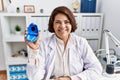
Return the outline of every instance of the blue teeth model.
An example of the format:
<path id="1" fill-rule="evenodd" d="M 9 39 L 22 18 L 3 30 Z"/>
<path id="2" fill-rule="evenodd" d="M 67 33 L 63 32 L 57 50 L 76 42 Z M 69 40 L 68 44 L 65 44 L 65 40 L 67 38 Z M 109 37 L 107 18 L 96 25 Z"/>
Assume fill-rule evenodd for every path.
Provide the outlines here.
<path id="1" fill-rule="evenodd" d="M 26 39 L 30 42 L 35 42 L 38 38 L 38 31 L 39 33 L 38 26 L 36 24 L 32 23 L 28 26 L 27 30 Z"/>

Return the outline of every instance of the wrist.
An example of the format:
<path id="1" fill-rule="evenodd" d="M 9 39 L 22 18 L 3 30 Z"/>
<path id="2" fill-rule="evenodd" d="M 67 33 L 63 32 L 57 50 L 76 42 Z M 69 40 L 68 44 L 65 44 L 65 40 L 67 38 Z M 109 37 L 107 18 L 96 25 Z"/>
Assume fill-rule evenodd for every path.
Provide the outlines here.
<path id="1" fill-rule="evenodd" d="M 58 77 L 58 80 L 59 79 L 70 80 L 72 80 L 70 76 L 62 76 Z M 54 80 L 57 80 L 57 78 L 56 79 Z"/>
<path id="2" fill-rule="evenodd" d="M 67 78 L 67 80 L 72 80 L 70 76 L 66 76 Z"/>

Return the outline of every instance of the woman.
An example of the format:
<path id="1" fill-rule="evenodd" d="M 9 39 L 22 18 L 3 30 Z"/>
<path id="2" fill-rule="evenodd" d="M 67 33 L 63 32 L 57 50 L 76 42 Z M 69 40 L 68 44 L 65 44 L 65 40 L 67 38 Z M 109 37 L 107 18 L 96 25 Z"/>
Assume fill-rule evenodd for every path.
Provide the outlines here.
<path id="1" fill-rule="evenodd" d="M 76 22 L 73 14 L 68 8 L 64 6 L 60 6 L 60 7 L 55 8 L 52 13 L 49 20 L 49 26 L 48 28 L 49 32 L 56 33 L 49 37 L 41 41 L 39 36 L 38 40 L 34 43 L 28 42 L 25 38 L 26 44 L 30 47 L 29 49 L 27 69 L 28 78 L 31 80 L 97 80 L 99 76 L 102 72 L 102 68 L 100 63 L 94 54 L 86 39 L 83 38 L 74 34 L 73 32 L 77 29 Z M 40 33 L 38 34 L 40 35 Z"/>

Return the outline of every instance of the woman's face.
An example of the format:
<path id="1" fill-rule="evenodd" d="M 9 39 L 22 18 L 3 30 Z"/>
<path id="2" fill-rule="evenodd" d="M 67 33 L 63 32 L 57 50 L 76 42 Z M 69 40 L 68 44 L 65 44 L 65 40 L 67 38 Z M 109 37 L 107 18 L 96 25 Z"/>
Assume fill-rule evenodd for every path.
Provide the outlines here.
<path id="1" fill-rule="evenodd" d="M 57 14 L 55 17 L 54 24 L 53 26 L 56 34 L 58 38 L 62 39 L 67 38 L 68 38 L 71 31 L 72 26 L 71 25 L 69 20 L 66 15 L 59 13 L 61 14 Z"/>

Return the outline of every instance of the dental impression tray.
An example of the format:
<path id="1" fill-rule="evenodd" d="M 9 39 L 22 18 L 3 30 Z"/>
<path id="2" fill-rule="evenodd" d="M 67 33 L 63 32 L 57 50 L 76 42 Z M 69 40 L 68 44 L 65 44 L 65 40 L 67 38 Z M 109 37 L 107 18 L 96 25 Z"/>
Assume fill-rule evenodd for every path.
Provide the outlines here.
<path id="1" fill-rule="evenodd" d="M 36 24 L 32 23 L 30 24 L 29 25 L 27 29 L 26 39 L 30 42 L 35 42 L 38 38 L 38 31 L 39 33 L 38 26 Z"/>

